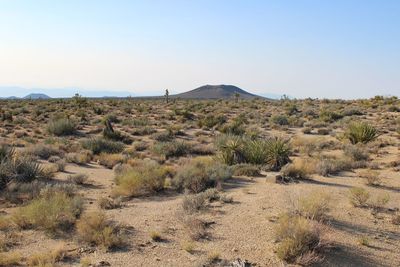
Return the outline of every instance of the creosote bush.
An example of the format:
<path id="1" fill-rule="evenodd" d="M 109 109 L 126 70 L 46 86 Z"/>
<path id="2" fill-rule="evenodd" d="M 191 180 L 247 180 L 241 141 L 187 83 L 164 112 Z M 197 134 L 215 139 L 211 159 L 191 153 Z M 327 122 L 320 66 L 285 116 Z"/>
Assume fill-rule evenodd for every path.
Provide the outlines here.
<path id="1" fill-rule="evenodd" d="M 119 173 L 115 178 L 116 186 L 113 190 L 113 196 L 120 196 L 133 197 L 147 195 L 156 193 L 164 189 L 165 180 L 170 174 L 170 169 L 157 163 L 157 162 L 149 160 L 144 160 L 140 161 L 137 161 L 135 166 L 132 168 L 127 168 Z"/>
<path id="2" fill-rule="evenodd" d="M 232 174 L 232 170 L 227 165 L 219 163 L 211 158 L 202 157 L 204 158 L 195 158 L 188 161 L 179 168 L 177 173 L 172 181 L 173 185 L 178 191 L 182 191 L 184 189 L 188 190 L 191 192 L 198 193 L 207 189 L 207 188 L 214 187 L 220 184 L 225 180 L 231 178 Z"/>

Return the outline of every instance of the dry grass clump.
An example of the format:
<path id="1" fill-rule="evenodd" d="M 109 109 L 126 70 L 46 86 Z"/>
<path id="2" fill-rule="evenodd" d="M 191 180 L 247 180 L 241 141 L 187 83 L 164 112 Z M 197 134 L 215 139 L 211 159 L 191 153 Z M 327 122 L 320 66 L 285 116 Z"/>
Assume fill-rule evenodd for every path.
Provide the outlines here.
<path id="1" fill-rule="evenodd" d="M 232 174 L 232 170 L 227 166 L 223 164 L 217 162 L 211 158 L 202 157 L 204 158 L 195 158 L 188 161 L 179 168 L 177 173 L 172 181 L 173 185 L 177 190 L 181 191 L 184 189 L 188 190 L 191 192 L 198 193 L 208 188 L 216 186 L 220 184 L 225 180 L 231 178 Z"/>
<path id="2" fill-rule="evenodd" d="M 59 156 L 62 154 L 60 150 L 53 146 L 49 145 L 42 144 L 38 144 L 29 148 L 24 152 L 29 155 L 33 155 L 40 158 L 40 159 L 44 159 L 46 160 L 53 156 Z"/>
<path id="3" fill-rule="evenodd" d="M 367 203 L 370 197 L 370 193 L 366 190 L 364 188 L 358 187 L 354 187 L 350 189 L 349 193 L 349 197 L 351 204 L 356 207 L 367 207 Z"/>
<path id="4" fill-rule="evenodd" d="M 24 229 L 34 227 L 32 228 L 42 229 L 53 234 L 69 230 L 74 224 L 77 218 L 83 210 L 83 202 L 81 198 L 77 196 L 71 196 L 62 191 L 50 190 L 44 190 L 38 198 L 33 200 L 27 205 L 18 209 L 13 215 L 12 218 L 16 225 Z"/>
<path id="5" fill-rule="evenodd" d="M 364 170 L 358 173 L 361 178 L 365 178 L 366 180 L 367 185 L 373 186 L 377 186 L 381 185 L 382 181 L 379 175 L 379 172 L 372 170 Z"/>
<path id="6" fill-rule="evenodd" d="M 92 152 L 88 151 L 82 151 L 79 153 L 70 153 L 66 154 L 66 158 L 65 156 L 67 162 L 76 164 L 81 165 L 83 165 L 89 163 L 92 159 L 93 155 Z"/>
<path id="7" fill-rule="evenodd" d="M 5 253 L 0 253 L 0 266 L 9 267 L 15 266 L 19 266 L 23 258 L 21 254 L 17 252 L 3 252 Z"/>
<path id="8" fill-rule="evenodd" d="M 99 164 L 108 168 L 111 169 L 116 165 L 120 163 L 124 163 L 126 161 L 126 157 L 124 155 L 120 154 L 110 154 L 102 153 L 98 156 L 98 160 Z"/>
<path id="9" fill-rule="evenodd" d="M 54 119 L 50 120 L 47 126 L 47 129 L 50 134 L 57 136 L 63 136 L 72 135 L 76 133 L 76 125 L 73 121 L 68 118 L 60 118 L 58 119 Z"/>
<path id="10" fill-rule="evenodd" d="M 164 189 L 165 180 L 169 174 L 169 169 L 165 167 L 158 164 L 157 162 L 149 160 L 136 161 L 137 165 L 133 168 L 129 168 L 123 171 L 115 177 L 116 185 L 113 191 L 113 196 L 125 196 L 130 197 L 141 196 L 150 194 L 158 192 Z"/>
<path id="11" fill-rule="evenodd" d="M 35 253 L 28 257 L 26 261 L 29 267 L 30 266 L 55 266 L 56 263 L 61 261 L 67 256 L 67 252 L 64 246 L 60 245 L 59 247 L 49 252 Z"/>
<path id="12" fill-rule="evenodd" d="M 320 221 L 327 219 L 327 213 L 329 212 L 331 205 L 331 197 L 327 193 L 319 191 L 314 191 L 304 196 L 300 197 L 298 201 L 298 205 L 297 210 L 298 214 L 308 219 Z"/>
<path id="13" fill-rule="evenodd" d="M 319 261 L 323 258 L 319 255 L 328 244 L 327 240 L 325 239 L 326 227 L 318 223 L 299 216 L 290 216 L 286 214 L 279 219 L 278 224 L 275 229 L 275 236 L 278 242 L 279 242 L 276 251 L 278 257 L 283 260 L 289 263 L 294 263 L 302 265 L 309 265 Z"/>
<path id="14" fill-rule="evenodd" d="M 191 240 L 197 241 L 208 237 L 207 227 L 207 223 L 201 219 L 198 218 L 193 216 L 188 216 L 183 219 L 184 228 Z"/>
<path id="15" fill-rule="evenodd" d="M 102 197 L 98 200 L 98 204 L 101 209 L 105 209 L 107 210 L 119 208 L 122 206 L 120 198 L 116 198 L 114 199 L 106 197 Z"/>
<path id="16" fill-rule="evenodd" d="M 182 202 L 182 207 L 185 212 L 189 214 L 191 214 L 197 212 L 201 210 L 205 210 L 207 206 L 210 201 L 218 200 L 220 198 L 219 193 L 216 189 L 209 189 L 205 191 L 197 194 L 191 195 L 185 195 Z"/>
<path id="17" fill-rule="evenodd" d="M 80 185 L 84 185 L 87 181 L 88 179 L 88 175 L 84 174 L 74 174 L 72 175 L 68 175 L 67 180 L 70 182 L 74 184 Z"/>
<path id="18" fill-rule="evenodd" d="M 353 166 L 352 163 L 354 163 L 350 160 L 343 158 L 345 159 L 340 159 L 325 157 L 321 157 L 323 158 L 320 158 L 315 167 L 315 172 L 320 175 L 325 176 L 327 176 L 337 174 L 342 171 L 351 170 Z"/>
<path id="19" fill-rule="evenodd" d="M 283 177 L 293 179 L 309 179 L 311 174 L 314 173 L 314 162 L 310 160 L 297 160 L 294 162 L 286 165 L 281 169 L 281 173 Z"/>
<path id="20" fill-rule="evenodd" d="M 346 145 L 344 148 L 344 154 L 348 157 L 355 161 L 365 161 L 369 159 L 369 155 L 368 152 L 365 147 L 357 145 Z"/>
<path id="21" fill-rule="evenodd" d="M 260 169 L 260 167 L 254 165 L 248 164 L 236 164 L 238 165 L 234 165 L 233 172 L 234 175 L 239 176 L 243 176 L 256 177 L 261 176 Z"/>
<path id="22" fill-rule="evenodd" d="M 109 221 L 104 213 L 99 211 L 94 211 L 87 213 L 83 214 L 81 218 L 77 223 L 76 227 L 78 236 L 80 240 L 86 243 L 102 247 L 107 250 L 113 248 L 122 247 L 125 243 L 123 234 L 121 229 L 110 221 Z"/>
<path id="23" fill-rule="evenodd" d="M 114 153 L 118 153 L 122 152 L 124 148 L 124 144 L 116 141 L 108 140 L 101 138 L 92 138 L 82 141 L 82 144 L 83 148 L 92 151 L 93 154 L 97 155 L 103 153 L 110 153 L 110 154 Z"/>

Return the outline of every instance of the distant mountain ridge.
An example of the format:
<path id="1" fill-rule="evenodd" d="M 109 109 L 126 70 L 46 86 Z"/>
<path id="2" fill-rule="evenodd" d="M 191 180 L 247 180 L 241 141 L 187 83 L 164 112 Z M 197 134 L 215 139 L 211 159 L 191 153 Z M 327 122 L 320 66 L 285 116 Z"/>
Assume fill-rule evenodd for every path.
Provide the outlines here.
<path id="1" fill-rule="evenodd" d="M 48 96 L 48 95 L 40 93 L 32 93 L 24 97 L 22 98 L 24 99 L 48 99 L 52 98 Z"/>
<path id="2" fill-rule="evenodd" d="M 170 96 L 174 98 L 191 99 L 224 99 L 231 98 L 235 97 L 235 94 L 239 94 L 239 97 L 245 99 L 261 97 L 254 94 L 248 92 L 236 86 L 232 85 L 227 85 L 221 84 L 223 85 L 205 85 L 197 88 L 190 91 Z"/>

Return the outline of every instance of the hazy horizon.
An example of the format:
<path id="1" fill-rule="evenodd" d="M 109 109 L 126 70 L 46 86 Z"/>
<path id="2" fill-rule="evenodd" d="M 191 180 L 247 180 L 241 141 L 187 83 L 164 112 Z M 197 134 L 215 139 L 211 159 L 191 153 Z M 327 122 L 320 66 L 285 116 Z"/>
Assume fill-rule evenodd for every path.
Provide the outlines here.
<path id="1" fill-rule="evenodd" d="M 133 96 L 161 95 L 167 87 L 173 94 L 191 90 L 206 84 L 232 84 L 252 93 L 262 95 L 288 95 L 298 98 L 341 98 L 345 99 L 368 98 L 377 95 L 400 95 L 400 2 L 388 0 L 382 1 L 362 0 L 316 1 L 241 1 L 237 0 L 205 1 L 163 1 L 159 0 L 141 1 L 33 1 L 24 0 L 20 1 L 1 1 L 0 9 L 0 97 L 21 96 L 31 93 L 45 93 L 53 97 L 64 97 L 74 90 L 98 96 L 129 93 Z M 22 88 L 20 93 L 12 87 Z"/>

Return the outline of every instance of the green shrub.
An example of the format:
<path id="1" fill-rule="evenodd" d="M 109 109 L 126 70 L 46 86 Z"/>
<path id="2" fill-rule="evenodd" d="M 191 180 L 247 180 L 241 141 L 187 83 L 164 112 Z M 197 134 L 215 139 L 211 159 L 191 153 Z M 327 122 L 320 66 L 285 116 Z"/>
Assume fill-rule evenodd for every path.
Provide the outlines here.
<path id="1" fill-rule="evenodd" d="M 281 126 L 285 125 L 289 125 L 289 121 L 287 116 L 283 115 L 275 115 L 270 118 L 270 122 L 276 125 L 280 125 Z"/>
<path id="2" fill-rule="evenodd" d="M 232 135 L 221 135 L 219 136 L 218 136 L 215 143 L 219 152 L 219 156 L 224 163 L 228 165 L 232 165 L 241 163 L 245 162 L 244 147 L 244 145 L 243 138 L 238 136 Z"/>
<path id="3" fill-rule="evenodd" d="M 56 233 L 60 231 L 65 231 L 71 228 L 71 226 L 75 223 L 76 219 L 80 214 L 83 206 L 83 202 L 81 198 L 76 196 L 70 196 L 63 192 L 48 191 L 48 193 L 43 194 L 38 198 L 33 200 L 26 206 L 19 208 L 13 216 L 13 220 L 20 228 L 28 228 L 32 227 L 45 230 L 51 233 Z"/>
<path id="4" fill-rule="evenodd" d="M 349 125 L 349 126 L 346 133 L 347 138 L 349 139 L 352 144 L 363 143 L 367 143 L 377 138 L 378 136 L 377 130 L 372 126 L 364 122 L 357 122 Z"/>
<path id="5" fill-rule="evenodd" d="M 91 151 L 96 155 L 102 153 L 118 153 L 122 152 L 124 148 L 124 144 L 110 140 L 108 140 L 101 138 L 90 138 L 92 139 L 87 139 L 82 142 L 82 147 Z"/>
<path id="6" fill-rule="evenodd" d="M 221 183 L 232 176 L 232 171 L 228 166 L 219 163 L 210 158 L 196 158 L 189 161 L 180 168 L 175 176 L 172 181 L 174 186 L 177 190 L 181 190 L 185 189 L 191 192 L 198 193 L 210 187 L 214 187 Z"/>
<path id="7" fill-rule="evenodd" d="M 179 157 L 184 156 L 191 153 L 191 150 L 192 146 L 188 143 L 184 141 L 173 140 L 175 141 L 167 142 L 159 142 L 154 145 L 153 150 L 156 154 L 161 155 L 168 159 L 172 157 Z"/>
<path id="8" fill-rule="evenodd" d="M 49 133 L 54 135 L 57 136 L 62 136 L 71 135 L 75 134 L 76 130 L 76 124 L 71 120 L 67 118 L 58 118 L 60 119 L 56 119 L 50 120 L 47 126 L 47 129 Z"/>
<path id="9" fill-rule="evenodd" d="M 145 160 L 137 162 L 134 168 L 129 168 L 123 171 L 117 175 L 115 179 L 116 183 L 116 186 L 113 191 L 113 196 L 126 196 L 130 197 L 141 196 L 150 194 L 158 192 L 164 189 L 165 180 L 170 173 L 168 168 L 160 165 L 157 162 L 148 160 Z"/>
<path id="10" fill-rule="evenodd" d="M 291 153 L 291 151 L 290 147 L 285 140 L 284 140 L 280 138 L 272 138 L 266 141 L 266 163 L 268 163 L 271 169 L 271 170 L 276 171 L 280 170 L 284 165 L 290 162 L 290 158 L 289 157 Z"/>

